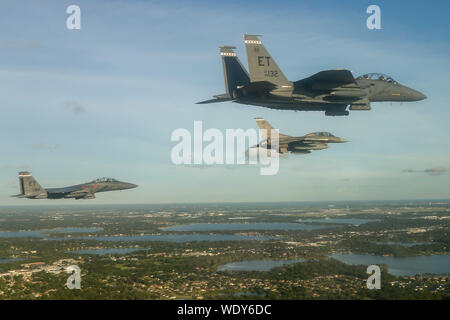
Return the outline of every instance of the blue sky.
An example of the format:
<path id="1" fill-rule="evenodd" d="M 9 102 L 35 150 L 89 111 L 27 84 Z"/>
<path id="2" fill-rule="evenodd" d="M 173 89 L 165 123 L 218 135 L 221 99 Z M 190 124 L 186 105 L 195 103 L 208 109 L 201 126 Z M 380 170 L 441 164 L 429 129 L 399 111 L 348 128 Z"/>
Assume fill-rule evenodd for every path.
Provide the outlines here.
<path id="1" fill-rule="evenodd" d="M 8 197 L 18 193 L 17 171 L 29 169 L 44 187 L 55 187 L 85 182 L 98 177 L 107 176 L 139 184 L 139 189 L 98 195 L 95 203 L 218 202 L 225 201 L 281 201 L 450 198 L 450 171 L 433 174 L 424 171 L 433 168 L 450 169 L 450 100 L 449 96 L 450 78 L 450 24 L 447 17 L 450 5 L 447 1 L 276 1 L 75 1 L 2 1 L 0 16 L 0 146 L 0 205 L 31 204 L 48 204 L 48 201 L 28 201 Z M 247 65 L 243 37 L 243 33 L 262 34 L 265 45 L 289 80 L 298 80 L 325 69 L 344 68 L 352 70 L 355 76 L 370 72 L 386 73 L 405 85 L 427 94 L 428 100 L 412 103 L 373 103 L 371 112 L 352 112 L 349 117 L 325 117 L 323 113 L 278 111 L 230 103 L 199 105 L 194 103 L 224 91 L 221 61 L 217 49 L 219 45 L 235 45 L 242 62 Z M 302 156 L 292 156 L 281 160 L 279 175 L 261 177 L 256 166 L 219 166 L 196 168 L 174 166 L 170 160 L 170 150 L 176 144 L 170 141 L 171 132 L 178 128 L 193 129 L 193 120 L 203 120 L 203 128 L 256 128 L 253 117 L 263 116 L 284 134 L 301 135 L 316 131 L 329 131 L 352 142 Z M 381 6 L 382 30 L 366 29 L 366 9 L 371 3 Z M 66 9 L 71 3 L 81 6 L 81 30 L 66 30 Z M 69 200 L 51 203 L 73 203 Z"/>

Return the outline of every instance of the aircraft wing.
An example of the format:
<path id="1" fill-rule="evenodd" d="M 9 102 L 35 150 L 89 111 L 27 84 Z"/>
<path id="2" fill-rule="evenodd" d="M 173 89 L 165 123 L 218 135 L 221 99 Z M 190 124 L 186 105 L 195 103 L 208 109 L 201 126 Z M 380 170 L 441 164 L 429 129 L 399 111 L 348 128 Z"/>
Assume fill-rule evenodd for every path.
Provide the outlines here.
<path id="1" fill-rule="evenodd" d="M 72 197 L 76 199 L 76 200 L 81 199 L 93 199 L 95 198 L 95 194 L 89 190 L 87 189 L 82 190 L 73 192 L 66 196 L 67 197 Z"/>
<path id="2" fill-rule="evenodd" d="M 61 195 L 66 195 L 76 191 L 81 190 L 81 186 L 69 186 L 71 187 L 53 188 L 49 188 L 45 190 L 50 194 Z"/>
<path id="3" fill-rule="evenodd" d="M 269 92 L 277 88 L 277 86 L 267 81 L 257 81 L 255 82 L 251 82 L 243 86 L 242 88 L 246 93 L 256 95 L 261 95 Z"/>
<path id="4" fill-rule="evenodd" d="M 60 188 L 54 188 L 46 189 L 49 195 L 50 194 L 59 198 L 65 198 L 86 199 L 90 199 L 95 198 L 94 194 L 90 188 L 85 188 L 84 189 L 82 185 L 77 185 L 68 187 Z"/>
<path id="5" fill-rule="evenodd" d="M 339 70 L 327 70 L 319 72 L 307 78 L 297 81 L 296 84 L 300 84 L 305 85 L 309 87 L 314 90 L 328 90 L 345 85 L 352 85 L 358 86 L 354 77 L 350 70 L 343 69 Z"/>
<path id="6" fill-rule="evenodd" d="M 298 137 L 284 136 L 280 136 L 279 140 L 279 144 L 282 145 L 283 143 L 283 145 L 287 144 L 288 145 L 292 143 L 300 142 L 304 142 L 305 140 L 305 138 L 303 137 Z"/>
<path id="7" fill-rule="evenodd" d="M 306 145 L 304 146 L 315 144 L 327 144 L 328 140 L 329 139 L 323 138 L 325 139 L 316 138 L 312 138 L 301 136 L 303 137 L 294 137 L 287 136 L 283 137 L 280 137 L 280 145 Z"/>
<path id="8" fill-rule="evenodd" d="M 80 197 L 75 197 L 76 200 L 83 199 L 93 199 L 95 198 L 95 194 L 93 193 L 87 193 L 82 196 Z"/>

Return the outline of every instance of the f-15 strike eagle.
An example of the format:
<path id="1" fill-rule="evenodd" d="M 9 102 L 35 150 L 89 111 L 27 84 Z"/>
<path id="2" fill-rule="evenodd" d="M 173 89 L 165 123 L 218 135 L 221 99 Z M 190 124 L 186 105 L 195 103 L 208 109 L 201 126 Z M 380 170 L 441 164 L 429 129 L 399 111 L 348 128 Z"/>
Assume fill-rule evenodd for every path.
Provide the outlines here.
<path id="1" fill-rule="evenodd" d="M 265 48 L 257 35 L 244 35 L 250 73 L 244 68 L 234 51 L 235 47 L 231 46 L 220 46 L 220 52 L 222 59 L 223 69 L 225 81 L 226 93 L 214 96 L 214 99 L 198 102 L 200 104 L 229 101 L 243 104 L 260 106 L 282 110 L 325 111 L 326 116 L 337 116 L 348 115 L 347 106 L 351 110 L 371 110 L 371 102 L 395 101 L 399 102 L 418 101 L 425 99 L 425 95 L 415 90 L 402 85 L 387 75 L 372 73 L 366 74 L 355 79 L 351 71 L 343 69 L 321 71 L 307 78 L 293 82 L 287 79 L 272 57 Z"/>
<path id="2" fill-rule="evenodd" d="M 95 193 L 101 192 L 122 190 L 136 188 L 137 185 L 125 182 L 121 182 L 111 178 L 104 178 L 95 180 L 87 183 L 71 186 L 60 188 L 54 188 L 44 189 L 34 178 L 29 172 L 19 172 L 19 181 L 21 194 L 12 197 L 35 199 L 62 199 L 73 198 L 77 200 L 82 199 L 95 199 Z"/>
<path id="3" fill-rule="evenodd" d="M 279 134 L 278 149 L 279 147 L 278 153 L 281 155 L 290 153 L 297 154 L 307 154 L 311 152 L 311 150 L 320 150 L 328 148 L 328 143 L 344 143 L 349 141 L 342 138 L 334 136 L 334 135 L 328 132 L 314 132 L 298 137 L 294 137 L 282 134 Z M 272 149 L 271 133 L 273 128 L 264 118 L 255 118 L 258 126 L 261 130 L 263 139 L 262 142 L 257 145 L 253 146 L 249 149 L 249 155 L 253 152 L 257 152 L 259 148 Z"/>

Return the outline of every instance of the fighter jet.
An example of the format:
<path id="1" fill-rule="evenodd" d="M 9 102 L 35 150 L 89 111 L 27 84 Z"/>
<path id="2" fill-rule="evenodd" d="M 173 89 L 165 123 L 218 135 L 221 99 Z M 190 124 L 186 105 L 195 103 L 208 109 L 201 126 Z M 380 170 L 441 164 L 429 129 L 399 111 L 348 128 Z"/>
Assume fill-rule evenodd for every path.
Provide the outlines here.
<path id="1" fill-rule="evenodd" d="M 320 150 L 328 148 L 328 143 L 344 143 L 349 141 L 342 138 L 334 136 L 334 135 L 328 132 L 315 132 L 299 137 L 294 137 L 282 134 L 279 134 L 278 151 L 279 155 L 287 155 L 288 153 L 299 154 L 306 154 L 311 153 L 311 150 Z M 254 146 L 249 149 L 249 154 L 257 155 L 258 148 L 272 149 L 272 142 L 271 135 L 273 127 L 263 118 L 255 118 L 258 126 L 261 130 L 263 140 L 259 144 Z"/>
<path id="2" fill-rule="evenodd" d="M 348 106 L 350 110 L 371 110 L 371 102 L 395 101 L 403 102 L 424 100 L 426 96 L 420 92 L 402 85 L 389 76 L 376 73 L 369 73 L 355 79 L 351 71 L 344 69 L 329 70 L 321 71 L 307 78 L 293 82 L 287 79 L 272 57 L 265 48 L 257 35 L 245 35 L 244 40 L 246 48 L 250 73 L 243 67 L 234 50 L 233 46 L 220 46 L 225 83 L 226 93 L 214 96 L 214 99 L 198 102 L 200 104 L 229 101 L 249 105 L 254 105 L 283 110 L 324 111 L 326 116 L 338 116 L 349 115 Z"/>
<path id="3" fill-rule="evenodd" d="M 29 172 L 19 172 L 20 194 L 12 197 L 35 199 L 64 199 L 73 198 L 77 200 L 82 199 L 95 199 L 95 193 L 101 192 L 121 190 L 136 188 L 137 185 L 125 182 L 121 182 L 111 178 L 101 178 L 87 183 L 71 186 L 60 188 L 54 188 L 44 189 L 34 178 Z"/>

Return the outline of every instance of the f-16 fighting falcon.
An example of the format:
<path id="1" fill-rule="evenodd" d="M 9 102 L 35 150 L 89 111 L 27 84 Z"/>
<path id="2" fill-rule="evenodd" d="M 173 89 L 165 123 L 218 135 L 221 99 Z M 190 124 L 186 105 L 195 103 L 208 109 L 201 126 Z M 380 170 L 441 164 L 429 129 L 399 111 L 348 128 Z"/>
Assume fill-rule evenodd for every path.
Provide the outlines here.
<path id="1" fill-rule="evenodd" d="M 220 46 L 225 81 L 226 93 L 214 96 L 214 99 L 199 102 L 199 104 L 230 101 L 242 104 L 253 105 L 283 110 L 324 111 L 326 116 L 336 116 L 349 115 L 348 106 L 350 110 L 371 110 L 371 102 L 395 101 L 399 102 L 418 101 L 425 99 L 425 95 L 420 92 L 402 85 L 387 75 L 372 73 L 366 74 L 355 79 L 351 71 L 343 69 L 321 71 L 307 78 L 293 82 L 287 79 L 272 57 L 265 48 L 257 35 L 244 35 L 250 73 L 243 67 L 234 50 L 233 46 Z"/>
<path id="2" fill-rule="evenodd" d="M 60 188 L 54 188 L 44 189 L 33 177 L 29 172 L 19 172 L 19 181 L 21 194 L 12 197 L 35 199 L 62 199 L 73 198 L 77 200 L 82 199 L 95 199 L 95 193 L 101 192 L 122 190 L 136 188 L 138 185 L 118 181 L 114 179 L 108 178 L 97 179 L 87 183 L 71 186 Z"/>
<path id="3" fill-rule="evenodd" d="M 310 153 L 310 150 L 320 150 L 328 148 L 328 143 L 344 143 L 349 141 L 342 138 L 334 136 L 333 134 L 326 132 L 315 132 L 299 137 L 294 137 L 282 134 L 279 134 L 279 140 L 278 144 L 279 148 L 278 153 L 281 155 L 290 153 L 297 154 L 306 154 Z M 262 142 L 257 145 L 250 148 L 249 152 L 256 152 L 258 148 L 262 148 L 271 149 L 271 133 L 273 128 L 264 118 L 255 118 L 258 126 L 261 130 L 263 139 Z"/>

